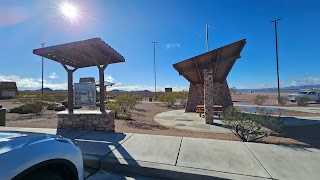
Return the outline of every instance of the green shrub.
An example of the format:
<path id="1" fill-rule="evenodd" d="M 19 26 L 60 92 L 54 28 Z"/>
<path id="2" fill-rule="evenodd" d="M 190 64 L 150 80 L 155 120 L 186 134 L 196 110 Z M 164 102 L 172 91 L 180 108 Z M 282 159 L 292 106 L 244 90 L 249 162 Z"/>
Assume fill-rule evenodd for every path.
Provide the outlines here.
<path id="1" fill-rule="evenodd" d="M 177 95 L 171 92 L 166 92 L 168 93 L 164 93 L 160 95 L 158 99 L 160 102 L 165 102 L 169 108 L 170 107 L 173 105 L 174 105 L 178 98 L 179 97 L 175 96 Z"/>
<path id="2" fill-rule="evenodd" d="M 50 110 L 55 110 L 55 109 L 58 105 L 54 103 L 50 103 L 52 104 L 48 104 L 47 108 L 45 109 Z"/>
<path id="3" fill-rule="evenodd" d="M 296 98 L 298 106 L 307 106 L 308 102 L 309 100 L 310 102 L 310 98 L 309 98 L 306 96 L 301 96 L 303 97 L 298 97 Z"/>
<path id="4" fill-rule="evenodd" d="M 253 102 L 255 102 L 253 103 L 259 106 L 263 105 L 269 98 L 269 96 L 265 95 L 258 95 L 254 98 Z"/>
<path id="5" fill-rule="evenodd" d="M 231 94 L 237 94 L 237 88 L 236 87 L 233 87 L 229 88 Z"/>
<path id="6" fill-rule="evenodd" d="M 163 93 L 159 93 L 157 101 L 158 99 L 161 102 L 165 102 L 168 107 L 170 107 L 174 105 L 177 101 L 180 102 L 180 105 L 185 105 L 186 103 L 186 101 L 188 94 L 187 92 L 167 92 Z"/>
<path id="7" fill-rule="evenodd" d="M 106 107 L 107 110 L 113 110 L 115 113 L 115 115 L 117 118 L 120 113 L 121 115 L 121 109 L 119 104 L 115 102 L 107 102 Z"/>
<path id="8" fill-rule="evenodd" d="M 126 95 L 120 95 L 116 97 L 114 102 L 107 102 L 106 109 L 114 110 L 116 114 L 116 116 L 121 117 L 125 119 L 131 119 L 131 110 L 135 108 L 135 106 L 141 102 L 142 98 L 141 96 L 135 95 L 130 95 L 124 94 Z"/>
<path id="9" fill-rule="evenodd" d="M 34 102 L 32 103 L 27 103 L 18 107 L 11 109 L 10 110 L 11 113 L 28 114 L 31 113 L 40 114 L 38 113 L 42 112 L 43 108 L 42 107 L 42 103 L 40 102 Z"/>
<path id="10" fill-rule="evenodd" d="M 279 100 L 278 98 L 278 103 L 279 105 L 284 106 L 288 101 L 289 100 L 288 97 L 284 96 L 280 96 Z"/>
<path id="11" fill-rule="evenodd" d="M 282 124 L 280 117 L 275 117 L 271 116 L 270 112 L 266 112 L 266 113 L 262 115 L 247 113 L 243 113 L 239 110 L 233 106 L 231 106 L 226 109 L 223 113 L 222 120 L 223 123 L 233 130 L 234 133 L 241 139 L 246 142 L 249 141 L 255 141 L 264 137 L 266 137 L 273 133 L 278 131 L 281 128 Z"/>

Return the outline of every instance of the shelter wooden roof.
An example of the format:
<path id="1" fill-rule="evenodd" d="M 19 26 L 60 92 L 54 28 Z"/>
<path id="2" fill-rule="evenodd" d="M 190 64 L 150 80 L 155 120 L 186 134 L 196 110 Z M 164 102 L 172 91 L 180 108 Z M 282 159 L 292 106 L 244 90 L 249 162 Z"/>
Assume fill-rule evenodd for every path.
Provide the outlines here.
<path id="1" fill-rule="evenodd" d="M 33 52 L 35 54 L 72 67 L 79 68 L 102 65 L 121 62 L 125 61 L 124 57 L 106 43 L 99 38 L 93 38 L 91 39 L 83 40 L 59 45 L 42 48 L 34 49 Z"/>
<path id="2" fill-rule="evenodd" d="M 184 76 L 190 83 L 195 84 L 203 84 L 203 70 L 212 68 L 214 71 L 214 82 L 223 82 L 226 78 L 234 64 L 237 59 L 241 58 L 240 54 L 242 50 L 246 43 L 246 39 L 241 40 L 227 45 L 210 51 L 188 59 L 172 65 L 178 71 L 180 75 Z"/>

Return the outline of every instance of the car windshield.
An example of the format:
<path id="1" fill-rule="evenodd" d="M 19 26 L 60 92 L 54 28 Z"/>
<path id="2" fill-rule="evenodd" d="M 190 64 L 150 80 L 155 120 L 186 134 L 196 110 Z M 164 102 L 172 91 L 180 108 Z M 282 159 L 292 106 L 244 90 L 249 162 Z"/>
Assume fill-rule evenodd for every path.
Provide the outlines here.
<path id="1" fill-rule="evenodd" d="M 299 92 L 296 94 L 307 94 L 309 92 Z"/>

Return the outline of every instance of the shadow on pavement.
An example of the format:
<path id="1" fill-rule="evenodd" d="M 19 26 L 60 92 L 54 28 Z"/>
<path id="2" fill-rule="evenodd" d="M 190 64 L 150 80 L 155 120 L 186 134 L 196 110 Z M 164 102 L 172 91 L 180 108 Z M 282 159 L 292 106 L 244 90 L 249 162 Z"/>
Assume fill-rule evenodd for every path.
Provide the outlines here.
<path id="1" fill-rule="evenodd" d="M 291 138 L 296 140 L 307 144 L 311 146 L 311 147 L 320 148 L 320 124 L 312 124 L 314 125 L 298 126 L 287 126 L 283 127 L 281 135 L 281 137 Z"/>

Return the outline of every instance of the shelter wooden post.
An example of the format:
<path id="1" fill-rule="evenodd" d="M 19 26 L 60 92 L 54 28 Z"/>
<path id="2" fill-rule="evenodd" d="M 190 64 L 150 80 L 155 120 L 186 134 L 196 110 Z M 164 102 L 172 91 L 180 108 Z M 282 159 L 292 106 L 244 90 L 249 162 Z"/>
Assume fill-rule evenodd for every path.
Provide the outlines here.
<path id="1" fill-rule="evenodd" d="M 73 93 L 73 72 L 77 70 L 79 68 L 69 69 L 68 69 L 66 65 L 61 63 L 63 67 L 64 67 L 68 74 L 68 112 L 69 114 L 73 114 L 74 105 L 73 98 L 74 94 Z"/>
<path id="2" fill-rule="evenodd" d="M 100 96 L 100 111 L 102 112 L 106 111 L 105 108 L 105 93 L 104 78 L 104 71 L 107 66 L 106 65 L 102 67 L 98 66 L 99 72 L 99 80 Z"/>

